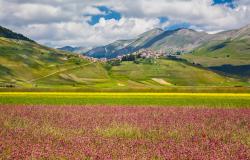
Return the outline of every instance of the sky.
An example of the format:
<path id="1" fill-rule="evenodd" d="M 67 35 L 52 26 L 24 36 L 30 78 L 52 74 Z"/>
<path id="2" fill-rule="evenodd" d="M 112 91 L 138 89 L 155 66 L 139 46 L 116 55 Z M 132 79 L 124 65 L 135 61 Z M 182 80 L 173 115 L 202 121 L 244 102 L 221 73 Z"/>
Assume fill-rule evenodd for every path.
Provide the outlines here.
<path id="1" fill-rule="evenodd" d="M 161 28 L 167 30 L 171 30 L 179 28 L 189 28 L 210 33 L 216 33 L 221 31 L 239 28 L 244 26 L 250 23 L 250 0 L 0 0 L 0 25 L 22 34 L 42 44 L 52 47 L 72 46 L 93 47 L 103 45 L 122 39 L 131 39 L 153 28 Z"/>

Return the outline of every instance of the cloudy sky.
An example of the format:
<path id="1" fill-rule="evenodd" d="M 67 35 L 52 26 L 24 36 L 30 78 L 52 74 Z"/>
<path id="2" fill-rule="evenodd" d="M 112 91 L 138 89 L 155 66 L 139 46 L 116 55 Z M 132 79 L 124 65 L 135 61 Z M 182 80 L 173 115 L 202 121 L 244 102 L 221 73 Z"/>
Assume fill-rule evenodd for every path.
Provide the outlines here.
<path id="1" fill-rule="evenodd" d="M 54 47 L 59 47 L 67 45 L 90 47 L 107 44 L 119 39 L 130 39 L 148 30 L 158 27 L 166 30 L 182 27 L 190 28 L 211 33 L 242 27 L 250 22 L 250 0 L 0 0 L 0 25 L 6 27 L 23 34 L 43 44 Z"/>

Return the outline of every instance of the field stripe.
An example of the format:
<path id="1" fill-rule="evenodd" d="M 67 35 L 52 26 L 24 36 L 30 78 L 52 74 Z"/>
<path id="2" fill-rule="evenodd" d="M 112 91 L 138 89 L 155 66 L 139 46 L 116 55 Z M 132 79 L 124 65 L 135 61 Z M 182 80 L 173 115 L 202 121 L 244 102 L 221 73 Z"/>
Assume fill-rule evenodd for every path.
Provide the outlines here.
<path id="1" fill-rule="evenodd" d="M 91 62 L 86 64 L 85 64 L 74 67 L 73 67 L 66 69 L 57 71 L 44 76 L 42 76 L 42 77 L 30 80 L 29 79 L 29 83 L 37 81 L 51 76 L 61 73 L 71 70 L 77 69 L 81 67 L 89 65 L 94 63 L 95 62 Z"/>
<path id="2" fill-rule="evenodd" d="M 0 96 L 4 96 L 8 95 L 9 96 L 14 95 L 16 96 L 20 95 L 38 96 L 46 95 L 49 96 L 85 96 L 212 96 L 235 97 L 250 97 L 250 94 L 246 93 L 112 93 L 102 92 L 98 93 L 92 92 L 0 92 Z"/>

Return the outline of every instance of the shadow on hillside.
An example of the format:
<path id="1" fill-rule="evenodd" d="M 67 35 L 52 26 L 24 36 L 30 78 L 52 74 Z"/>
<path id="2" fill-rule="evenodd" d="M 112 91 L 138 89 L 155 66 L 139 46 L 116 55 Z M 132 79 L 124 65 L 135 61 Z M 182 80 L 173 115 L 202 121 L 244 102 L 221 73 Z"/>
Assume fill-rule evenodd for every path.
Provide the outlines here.
<path id="1" fill-rule="evenodd" d="M 8 76 L 13 75 L 11 70 L 8 68 L 0 64 L 0 76 Z"/>
<path id="2" fill-rule="evenodd" d="M 234 75 L 247 78 L 250 77 L 250 65 L 245 65 L 235 66 L 227 64 L 227 65 L 218 66 L 212 67 L 208 67 L 211 69 L 215 71 L 223 72 L 223 73 L 227 74 Z"/>

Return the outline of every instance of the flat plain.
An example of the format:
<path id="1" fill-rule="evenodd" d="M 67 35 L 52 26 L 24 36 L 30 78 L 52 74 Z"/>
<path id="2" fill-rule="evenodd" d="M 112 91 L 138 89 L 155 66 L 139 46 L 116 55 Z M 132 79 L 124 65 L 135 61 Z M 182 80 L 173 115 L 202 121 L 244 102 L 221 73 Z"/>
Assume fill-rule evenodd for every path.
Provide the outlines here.
<path id="1" fill-rule="evenodd" d="M 245 160 L 250 158 L 250 110 L 247 108 L 236 108 L 232 109 L 220 108 L 208 108 L 174 107 L 124 106 L 114 106 L 103 105 L 95 106 L 88 106 L 30 105 L 2 105 L 0 108 L 0 159 L 59 159 L 63 160 L 70 159 L 147 159 L 155 160 L 172 159 L 239 159 Z"/>
<path id="2" fill-rule="evenodd" d="M 219 107 L 239 108 L 250 107 L 250 94 L 246 93 L 141 93 L 119 93 L 113 92 L 109 93 L 105 92 L 83 92 L 21 92 L 0 92 L 0 104 L 4 105 L 5 104 L 44 105 L 114 105 L 131 106 L 129 105 L 138 106 L 167 106 L 198 107 L 210 107 L 214 108 Z"/>
<path id="3" fill-rule="evenodd" d="M 150 159 L 155 160 L 170 159 L 248 159 L 250 155 L 250 94 L 246 93 L 138 93 L 76 92 L 0 92 L 0 159 L 95 159 Z"/>

